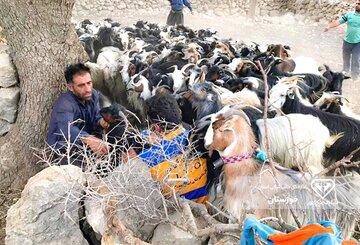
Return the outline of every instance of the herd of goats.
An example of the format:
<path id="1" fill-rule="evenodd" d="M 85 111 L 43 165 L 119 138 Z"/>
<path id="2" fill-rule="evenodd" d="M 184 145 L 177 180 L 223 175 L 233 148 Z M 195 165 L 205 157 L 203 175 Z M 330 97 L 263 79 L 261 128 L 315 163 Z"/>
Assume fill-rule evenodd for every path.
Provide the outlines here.
<path id="1" fill-rule="evenodd" d="M 90 68 L 94 87 L 101 92 L 101 107 L 103 113 L 109 113 L 115 118 L 123 120 L 126 112 L 131 111 L 139 121 L 134 123 L 141 127 L 146 119 L 145 103 L 148 99 L 163 93 L 171 94 L 176 99 L 182 112 L 182 121 L 192 129 L 192 135 L 189 140 L 196 138 L 196 148 L 207 160 L 209 186 L 213 185 L 216 193 L 216 179 L 224 175 L 224 207 L 233 217 L 240 218 L 250 201 L 256 198 L 258 205 L 270 205 L 262 192 L 257 192 L 251 187 L 261 180 L 263 186 L 294 185 L 312 176 L 338 176 L 335 194 L 337 201 L 337 210 L 304 206 L 309 202 L 309 194 L 299 192 L 297 198 L 302 200 L 290 208 L 281 207 L 282 217 L 287 223 L 305 223 L 310 220 L 333 219 L 342 229 L 346 237 L 355 230 L 360 204 L 360 180 L 358 162 L 360 155 L 360 115 L 356 115 L 346 106 L 347 100 L 342 94 L 342 82 L 350 78 L 339 72 L 335 72 L 325 65 L 320 69 L 311 58 L 292 56 L 290 47 L 281 44 L 261 45 L 254 43 L 249 44 L 219 37 L 210 29 L 193 30 L 183 26 L 165 26 L 139 21 L 134 25 L 125 27 L 107 18 L 101 24 L 85 20 L 76 24 L 77 34 L 89 57 L 86 66 Z M 258 147 L 267 152 L 276 163 L 269 163 L 245 155 L 251 153 Z M 254 210 L 257 218 L 274 216 L 270 208 L 260 208 Z M 124 130 L 111 130 L 112 136 L 121 138 Z M 284 195 L 271 188 L 267 194 Z M 343 182 L 346 175 L 347 181 Z"/>

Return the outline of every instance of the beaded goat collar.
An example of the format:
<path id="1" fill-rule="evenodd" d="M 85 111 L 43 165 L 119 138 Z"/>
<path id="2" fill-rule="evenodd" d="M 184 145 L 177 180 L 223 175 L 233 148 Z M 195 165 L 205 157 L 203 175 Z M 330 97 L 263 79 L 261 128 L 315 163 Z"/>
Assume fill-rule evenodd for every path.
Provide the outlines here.
<path id="1" fill-rule="evenodd" d="M 258 147 L 254 147 L 254 150 L 251 152 L 245 153 L 237 156 L 221 157 L 222 160 L 224 164 L 226 164 L 238 162 L 248 159 L 252 157 L 256 158 L 257 154 L 257 151 Z"/>

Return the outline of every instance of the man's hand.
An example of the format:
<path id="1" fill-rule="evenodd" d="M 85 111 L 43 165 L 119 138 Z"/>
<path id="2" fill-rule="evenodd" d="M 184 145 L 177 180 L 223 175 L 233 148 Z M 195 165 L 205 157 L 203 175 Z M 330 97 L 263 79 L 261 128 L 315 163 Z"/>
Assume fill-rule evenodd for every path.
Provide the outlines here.
<path id="1" fill-rule="evenodd" d="M 342 24 L 341 23 L 339 20 L 336 20 L 332 22 L 325 27 L 324 32 L 326 32 L 330 30 L 330 29 L 338 26 Z"/>
<path id="2" fill-rule="evenodd" d="M 109 128 L 110 124 L 103 119 L 105 118 L 101 118 L 99 121 L 99 125 L 103 128 L 105 129 Z"/>
<path id="3" fill-rule="evenodd" d="M 130 159 L 135 158 L 137 155 L 134 149 L 133 148 L 129 148 L 127 152 L 122 152 L 120 156 L 121 160 L 123 163 L 127 163 Z"/>
<path id="4" fill-rule="evenodd" d="M 89 146 L 91 150 L 100 155 L 104 155 L 109 153 L 109 148 L 108 144 L 100 139 L 95 137 L 96 136 L 88 136 L 82 139 L 83 143 Z"/>

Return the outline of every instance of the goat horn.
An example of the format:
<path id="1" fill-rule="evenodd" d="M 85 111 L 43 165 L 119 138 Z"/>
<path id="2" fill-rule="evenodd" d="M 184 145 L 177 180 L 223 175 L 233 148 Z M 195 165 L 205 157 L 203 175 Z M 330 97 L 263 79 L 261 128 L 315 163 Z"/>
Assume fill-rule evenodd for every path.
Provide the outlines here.
<path id="1" fill-rule="evenodd" d="M 205 82 L 205 79 L 206 73 L 203 71 L 202 70 L 199 76 L 195 81 L 194 83 L 201 83 Z"/>
<path id="2" fill-rule="evenodd" d="M 251 122 L 249 117 L 247 115 L 243 110 L 234 110 L 235 114 L 234 112 L 234 115 L 238 115 L 244 118 L 247 123 L 251 126 Z"/>
<path id="3" fill-rule="evenodd" d="M 201 58 L 203 59 L 199 59 L 196 64 L 200 64 L 203 60 L 209 61 L 211 59 L 209 58 Z"/>
<path id="4" fill-rule="evenodd" d="M 340 94 L 335 94 L 335 97 L 339 99 L 339 98 L 343 98 L 344 99 L 349 103 L 351 102 L 344 96 Z"/>
<path id="5" fill-rule="evenodd" d="M 246 64 L 250 64 L 253 65 L 258 71 L 259 69 L 259 68 L 255 63 L 250 60 L 246 59 L 241 60 L 244 61 L 242 62 Z"/>
<path id="6" fill-rule="evenodd" d="M 146 67 L 146 68 L 139 72 L 138 74 L 141 75 L 145 73 L 149 68 L 150 67 Z"/>
<path id="7" fill-rule="evenodd" d="M 137 119 L 137 121 L 141 124 L 142 123 L 140 119 L 138 118 L 136 114 L 131 111 L 127 109 L 125 109 L 125 111 Z"/>
<path id="8" fill-rule="evenodd" d="M 258 112 L 262 113 L 264 112 L 260 109 L 252 105 L 240 104 L 236 105 L 235 104 L 234 108 L 242 110 L 243 109 L 247 108 L 251 108 L 258 111 Z"/>
<path id="9" fill-rule="evenodd" d="M 214 114 L 209 114 L 211 115 L 207 115 L 198 120 L 196 124 L 195 130 L 200 130 L 207 126 L 209 126 L 210 122 L 209 120 L 212 116 Z"/>
<path id="10" fill-rule="evenodd" d="M 181 70 L 182 73 L 184 73 L 187 68 L 191 66 L 195 66 L 195 64 L 190 63 L 185 65 L 184 65 Z"/>
<path id="11" fill-rule="evenodd" d="M 129 122 L 127 118 L 123 112 L 121 111 L 119 111 L 118 115 L 122 117 L 124 122 L 125 122 L 126 126 L 127 128 L 129 124 Z"/>
<path id="12" fill-rule="evenodd" d="M 293 84 L 297 82 L 299 80 L 304 80 L 301 78 L 304 78 L 304 76 L 296 75 L 294 76 L 288 77 L 283 80 L 283 82 L 290 83 L 288 84 Z"/>
<path id="13" fill-rule="evenodd" d="M 228 65 L 229 64 L 224 64 L 224 69 L 225 67 L 226 72 L 230 73 L 233 79 L 234 79 L 238 78 L 236 74 L 231 70 L 230 69 Z"/>
<path id="14" fill-rule="evenodd" d="M 162 88 L 166 88 L 170 90 L 170 87 L 167 85 L 159 85 L 159 83 L 156 87 L 156 89 Z"/>
<path id="15" fill-rule="evenodd" d="M 168 70 L 172 68 L 175 68 L 173 69 L 178 70 L 178 66 L 176 65 L 174 65 L 167 68 L 167 70 Z"/>

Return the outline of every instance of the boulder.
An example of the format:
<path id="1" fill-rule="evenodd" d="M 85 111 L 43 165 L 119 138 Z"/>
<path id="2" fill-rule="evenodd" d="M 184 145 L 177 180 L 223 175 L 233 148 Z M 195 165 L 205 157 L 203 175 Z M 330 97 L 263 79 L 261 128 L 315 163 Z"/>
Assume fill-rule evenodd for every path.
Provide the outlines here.
<path id="1" fill-rule="evenodd" d="M 85 240 L 79 227 L 79 219 L 78 215 L 79 205 L 79 200 L 82 195 L 82 186 L 84 186 L 84 179 L 81 169 L 73 165 L 55 166 L 46 168 L 31 178 L 29 180 L 22 192 L 21 197 L 8 211 L 6 221 L 6 232 L 5 245 L 31 244 L 42 245 L 58 245 L 67 244 L 88 245 L 88 242 Z"/>
<path id="2" fill-rule="evenodd" d="M 145 163 L 136 157 L 125 164 L 120 165 L 99 182 L 97 181 L 89 184 L 91 190 L 102 190 L 97 193 L 88 193 L 88 197 L 85 201 L 85 209 L 87 220 L 97 234 L 102 236 L 107 229 L 106 224 L 107 217 L 104 213 L 107 203 L 108 197 L 113 197 L 117 200 L 116 215 L 121 222 L 127 228 L 131 230 L 135 236 L 147 242 L 151 237 L 156 226 L 163 217 L 165 211 L 162 209 L 163 199 L 158 182 L 154 181 L 151 176 L 149 169 Z M 112 238 L 115 240 L 122 240 L 115 237 Z"/>
<path id="3" fill-rule="evenodd" d="M 11 128 L 11 124 L 6 121 L 0 119 L 0 136 L 2 136 L 8 132 L 9 132 Z"/>
<path id="4" fill-rule="evenodd" d="M 18 104 L 20 93 L 20 89 L 17 87 L 12 87 L 10 88 L 0 88 L 0 119 L 2 119 L 10 123 L 14 123 L 17 115 Z"/>
<path id="5" fill-rule="evenodd" d="M 0 87 L 4 87 L 6 88 L 14 85 L 17 84 L 17 81 L 15 69 L 11 61 L 11 59 L 9 55 L 7 53 L 3 52 L 4 53 L 0 53 Z"/>
<path id="6" fill-rule="evenodd" d="M 279 16 L 280 15 L 280 11 L 276 9 L 273 10 L 272 9 L 269 13 L 269 16 L 274 17 L 275 16 Z"/>
<path id="7" fill-rule="evenodd" d="M 151 244 L 160 245 L 169 245 L 167 244 L 176 245 L 190 244 L 193 245 L 201 245 L 202 243 L 200 239 L 194 236 L 190 233 L 184 231 L 169 223 L 160 223 L 156 228 L 154 232 L 154 234 L 151 240 Z M 169 215 L 169 219 L 171 220 L 175 220 L 179 221 L 182 218 L 180 213 L 175 212 L 175 213 Z"/>
<path id="8" fill-rule="evenodd" d="M 9 46 L 8 45 L 4 43 L 0 43 L 0 53 L 5 53 L 9 48 Z"/>

